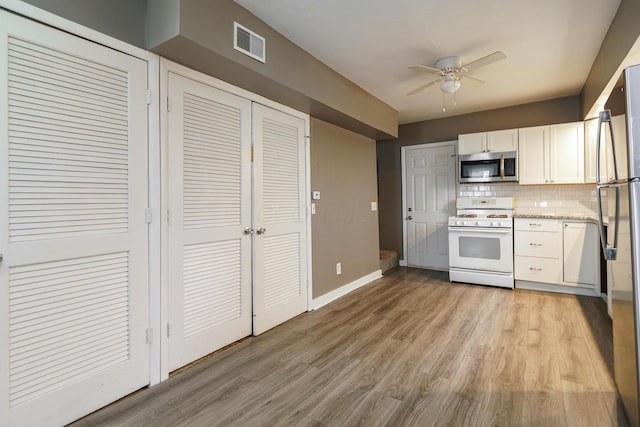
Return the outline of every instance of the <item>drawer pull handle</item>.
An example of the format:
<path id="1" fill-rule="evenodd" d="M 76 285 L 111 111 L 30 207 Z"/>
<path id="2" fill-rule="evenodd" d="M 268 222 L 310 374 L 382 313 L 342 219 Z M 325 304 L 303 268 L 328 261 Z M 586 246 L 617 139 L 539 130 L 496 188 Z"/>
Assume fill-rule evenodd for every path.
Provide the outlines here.
<path id="1" fill-rule="evenodd" d="M 540 247 L 543 245 L 540 243 L 535 243 L 531 242 L 530 245 L 531 246 Z"/>
<path id="2" fill-rule="evenodd" d="M 530 269 L 529 267 L 530 271 L 542 271 L 542 268 L 540 268 L 530 267 Z"/>

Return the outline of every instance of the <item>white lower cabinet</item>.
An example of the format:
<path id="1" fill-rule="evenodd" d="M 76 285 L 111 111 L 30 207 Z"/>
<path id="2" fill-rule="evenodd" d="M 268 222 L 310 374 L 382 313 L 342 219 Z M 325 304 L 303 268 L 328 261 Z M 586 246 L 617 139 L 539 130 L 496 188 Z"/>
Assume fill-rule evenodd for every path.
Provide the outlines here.
<path id="1" fill-rule="evenodd" d="M 591 222 L 543 218 L 514 218 L 514 275 L 517 288 L 533 289 L 589 295 L 600 295 L 600 276 L 599 253 L 596 224 Z"/>
<path id="2" fill-rule="evenodd" d="M 594 287 L 599 284 L 599 251 L 598 232 L 596 224 L 585 222 L 563 222 L 563 250 L 564 282 L 578 285 L 579 286 L 589 286 Z"/>

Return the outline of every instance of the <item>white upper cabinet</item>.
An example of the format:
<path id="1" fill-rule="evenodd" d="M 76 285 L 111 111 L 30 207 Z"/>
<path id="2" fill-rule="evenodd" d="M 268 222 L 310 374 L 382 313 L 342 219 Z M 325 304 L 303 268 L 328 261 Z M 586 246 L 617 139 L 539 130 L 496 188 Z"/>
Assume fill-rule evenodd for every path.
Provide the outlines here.
<path id="1" fill-rule="evenodd" d="M 478 153 L 486 152 L 487 132 L 482 132 L 480 133 L 476 133 L 459 135 L 458 142 L 458 152 L 460 155 Z"/>
<path id="2" fill-rule="evenodd" d="M 459 155 L 487 152 L 518 151 L 518 129 L 509 129 L 507 130 L 493 131 L 459 135 Z"/>
<path id="3" fill-rule="evenodd" d="M 519 181 L 520 185 L 535 184 L 559 184 L 584 183 L 584 126 L 582 122 L 519 129 Z"/>
<path id="4" fill-rule="evenodd" d="M 519 184 L 543 184 L 547 183 L 548 171 L 548 156 L 549 126 L 539 126 L 519 129 Z"/>
<path id="5" fill-rule="evenodd" d="M 584 127 L 583 122 L 555 125 L 549 126 L 549 158 L 550 172 L 549 179 L 551 184 L 561 184 L 584 183 Z"/>
<path id="6" fill-rule="evenodd" d="M 518 150 L 518 129 L 508 129 L 499 131 L 487 132 L 487 150 L 491 152 L 516 151 Z"/>

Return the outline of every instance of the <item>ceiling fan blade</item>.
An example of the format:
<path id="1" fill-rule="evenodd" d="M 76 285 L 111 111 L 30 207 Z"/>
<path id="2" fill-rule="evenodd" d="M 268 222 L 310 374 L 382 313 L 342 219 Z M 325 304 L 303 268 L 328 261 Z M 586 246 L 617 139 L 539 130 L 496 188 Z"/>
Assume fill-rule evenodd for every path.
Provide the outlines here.
<path id="1" fill-rule="evenodd" d="M 434 68 L 422 65 L 415 65 L 408 68 L 417 71 L 421 71 L 429 73 L 438 75 L 442 75 L 442 74 L 441 70 Z"/>
<path id="2" fill-rule="evenodd" d="M 408 93 L 405 95 L 413 95 L 422 91 L 438 83 L 444 79 L 437 79 L 439 80 L 432 81 L 423 85 Z"/>
<path id="3" fill-rule="evenodd" d="M 484 84 L 486 82 L 484 81 L 474 77 L 467 74 L 460 74 L 460 79 L 464 79 L 463 78 L 467 80 L 471 86 L 478 87 Z"/>
<path id="4" fill-rule="evenodd" d="M 470 71 L 493 63 L 501 60 L 506 59 L 506 55 L 502 51 L 497 51 L 493 53 L 464 65 L 461 67 L 467 71 Z"/>

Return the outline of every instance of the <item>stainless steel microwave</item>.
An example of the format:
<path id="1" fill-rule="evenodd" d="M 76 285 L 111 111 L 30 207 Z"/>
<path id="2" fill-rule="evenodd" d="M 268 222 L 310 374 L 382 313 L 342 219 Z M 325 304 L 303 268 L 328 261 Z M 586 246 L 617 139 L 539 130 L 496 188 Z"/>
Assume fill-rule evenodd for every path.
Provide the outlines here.
<path id="1" fill-rule="evenodd" d="M 496 152 L 478 153 L 459 156 L 459 183 L 505 182 L 513 182 L 518 180 L 517 151 L 511 151 L 507 152 Z"/>

